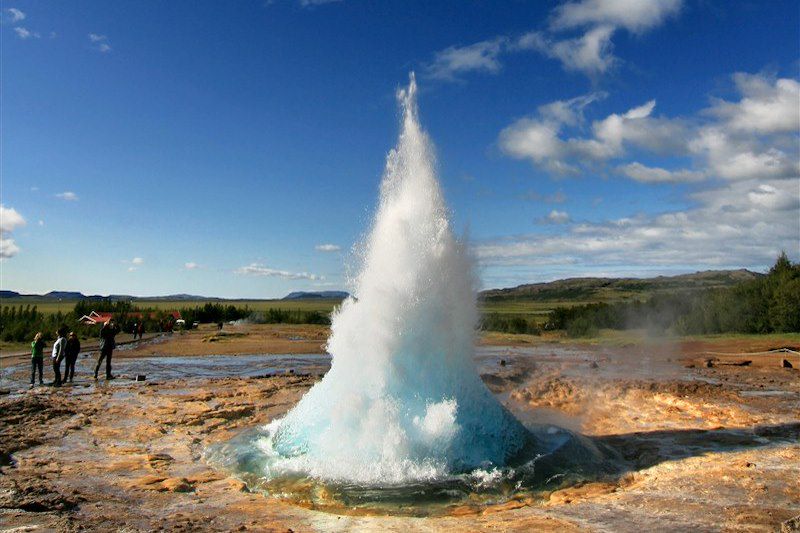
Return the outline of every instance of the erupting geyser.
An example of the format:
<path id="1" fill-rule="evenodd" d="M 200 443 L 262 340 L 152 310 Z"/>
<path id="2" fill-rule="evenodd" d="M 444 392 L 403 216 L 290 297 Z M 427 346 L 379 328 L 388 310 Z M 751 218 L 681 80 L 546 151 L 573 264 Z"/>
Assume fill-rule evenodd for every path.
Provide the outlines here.
<path id="1" fill-rule="evenodd" d="M 286 470 L 304 472 L 316 478 L 364 483 L 391 483 L 433 479 L 485 465 L 502 465 L 524 445 L 527 432 L 495 399 L 480 380 L 473 363 L 475 326 L 477 322 L 475 277 L 469 252 L 454 236 L 436 175 L 432 145 L 419 123 L 416 104 L 416 84 L 412 74 L 409 86 L 398 93 L 404 119 L 397 147 L 388 154 L 374 226 L 364 245 L 363 267 L 356 281 L 355 298 L 347 299 L 334 316 L 327 350 L 332 354 L 332 367 L 287 416 L 271 425 L 272 447 L 282 457 L 269 465 L 274 475 Z"/>
<path id="2" fill-rule="evenodd" d="M 550 426 L 532 434 L 495 399 L 479 378 L 473 358 L 476 320 L 476 279 L 469 251 L 453 234 L 435 171 L 432 143 L 420 126 L 416 106 L 416 84 L 412 73 L 409 87 L 398 92 L 403 118 L 397 147 L 389 153 L 381 186 L 380 202 L 372 229 L 363 244 L 363 264 L 355 284 L 355 297 L 347 299 L 334 315 L 327 347 L 332 357 L 331 369 L 286 416 L 211 451 L 210 458 L 234 470 L 254 488 L 315 501 L 340 501 L 354 503 L 447 500 L 475 492 L 510 494 L 519 489 L 565 482 L 569 474 L 582 472 L 589 447 L 571 434 Z"/>

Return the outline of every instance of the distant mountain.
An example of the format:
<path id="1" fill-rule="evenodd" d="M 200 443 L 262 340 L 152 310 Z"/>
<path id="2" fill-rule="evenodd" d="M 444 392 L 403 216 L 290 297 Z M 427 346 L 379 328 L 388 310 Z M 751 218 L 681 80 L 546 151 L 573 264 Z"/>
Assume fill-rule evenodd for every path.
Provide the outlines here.
<path id="1" fill-rule="evenodd" d="M 316 299 L 344 299 L 348 297 L 350 293 L 343 291 L 320 291 L 316 292 L 296 291 L 297 292 L 292 292 L 283 298 L 283 300 L 293 300 Z"/>
<path id="2" fill-rule="evenodd" d="M 42 296 L 45 298 L 59 299 L 66 300 L 76 300 L 86 298 L 81 292 L 71 291 L 51 291 Z"/>
<path id="3" fill-rule="evenodd" d="M 485 290 L 479 293 L 479 299 L 488 302 L 493 302 L 513 300 L 520 301 L 577 301 L 594 302 L 603 301 L 607 302 L 631 299 L 641 299 L 660 292 L 677 292 L 726 287 L 763 276 L 763 274 L 741 269 L 734 270 L 706 271 L 673 276 L 661 276 L 650 278 L 571 278 L 544 283 L 526 284 L 511 288 Z"/>
<path id="4" fill-rule="evenodd" d="M 99 300 L 145 302 L 165 301 L 170 302 L 215 302 L 238 301 L 242 299 L 229 299 L 187 294 L 182 293 L 162 296 L 154 296 L 138 297 L 129 295 L 113 294 L 107 296 L 99 295 L 86 295 L 76 291 L 51 291 L 43 295 L 33 294 L 21 294 L 15 291 L 7 290 L 1 290 L 0 298 L 7 299 L 16 299 L 32 301 L 51 300 Z M 291 293 L 282 299 L 287 300 L 318 299 L 343 299 L 350 295 L 345 291 L 325 291 L 309 292 L 299 291 Z"/>
<path id="5" fill-rule="evenodd" d="M 226 299 L 215 297 L 210 297 L 180 293 L 181 294 L 177 294 L 162 296 L 136 297 L 127 297 L 125 298 L 136 300 L 159 301 L 223 301 Z"/>

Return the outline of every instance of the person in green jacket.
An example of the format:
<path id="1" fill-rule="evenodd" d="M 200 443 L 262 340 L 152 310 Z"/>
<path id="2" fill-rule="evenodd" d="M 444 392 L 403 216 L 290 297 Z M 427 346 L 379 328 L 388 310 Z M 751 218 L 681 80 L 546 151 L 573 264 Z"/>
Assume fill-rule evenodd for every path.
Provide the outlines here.
<path id="1" fill-rule="evenodd" d="M 39 384 L 43 386 L 43 351 L 45 344 L 41 332 L 37 332 L 31 345 L 31 377 L 30 388 L 34 387 L 36 371 L 38 367 L 39 379 Z"/>

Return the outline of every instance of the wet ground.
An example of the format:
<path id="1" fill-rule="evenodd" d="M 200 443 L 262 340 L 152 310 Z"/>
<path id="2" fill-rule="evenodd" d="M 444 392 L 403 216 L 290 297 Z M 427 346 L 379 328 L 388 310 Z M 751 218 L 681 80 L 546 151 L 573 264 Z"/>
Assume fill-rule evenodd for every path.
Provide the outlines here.
<path id="1" fill-rule="evenodd" d="M 4 363 L 0 379 L 0 433 L 0 528 L 18 530 L 71 530 L 302 531 L 326 530 L 427 531 L 452 530 L 638 531 L 774 531 L 800 512 L 800 371 L 779 367 L 781 356 L 750 357 L 750 366 L 727 365 L 737 358 L 717 358 L 707 367 L 706 357 L 643 346 L 613 348 L 543 344 L 529 347 L 480 347 L 476 360 L 484 382 L 524 423 L 553 424 L 576 431 L 618 455 L 621 468 L 594 480 L 533 495 L 521 495 L 492 503 L 466 498 L 425 519 L 367 510 L 329 507 L 326 512 L 249 492 L 244 484 L 204 461 L 206 449 L 285 413 L 330 366 L 326 355 L 237 355 L 188 357 L 119 357 L 114 368 L 121 378 L 111 382 L 87 380 L 94 368 L 91 359 L 79 359 L 78 380 L 70 386 L 27 389 L 29 370 L 26 360 Z M 137 374 L 147 376 L 145 381 L 132 381 Z"/>

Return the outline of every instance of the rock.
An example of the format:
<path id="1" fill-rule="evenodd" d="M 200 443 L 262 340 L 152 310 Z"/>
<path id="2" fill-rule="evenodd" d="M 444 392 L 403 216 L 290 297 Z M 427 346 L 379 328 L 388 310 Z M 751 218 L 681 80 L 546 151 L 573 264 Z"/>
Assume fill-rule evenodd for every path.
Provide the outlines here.
<path id="1" fill-rule="evenodd" d="M 165 490 L 172 492 L 192 492 L 194 488 L 187 479 L 183 478 L 170 478 L 163 481 L 162 485 Z"/>
<path id="2" fill-rule="evenodd" d="M 228 478 L 227 482 L 232 489 L 238 492 L 249 492 L 247 485 L 243 482 L 239 480 L 232 478 Z"/>
<path id="3" fill-rule="evenodd" d="M 592 361 L 589 366 L 591 367 L 589 368 L 596 369 L 600 367 L 596 361 Z"/>
<path id="4" fill-rule="evenodd" d="M 705 367 L 710 368 L 714 367 L 714 363 L 712 359 L 708 359 L 706 360 L 705 361 Z"/>
<path id="5" fill-rule="evenodd" d="M 162 491 L 165 490 L 162 484 L 162 482 L 166 480 L 166 476 L 146 475 L 130 481 L 127 484 L 129 488 L 136 488 L 146 490 Z"/>
<path id="6" fill-rule="evenodd" d="M 500 362 L 500 366 L 506 366 L 507 363 L 506 363 L 505 359 L 501 359 Z"/>
<path id="7" fill-rule="evenodd" d="M 143 375 L 139 374 L 141 375 L 136 375 L 135 380 L 138 381 L 145 381 L 146 379 L 146 375 Z"/>
<path id="8" fill-rule="evenodd" d="M 784 358 L 781 362 L 781 366 L 784 368 L 793 368 L 793 367 L 792 363 L 788 360 Z"/>
<path id="9" fill-rule="evenodd" d="M 800 531 L 800 515 L 799 515 L 786 521 L 781 524 L 781 530 L 780 528 L 781 533 L 787 533 L 796 532 Z"/>

